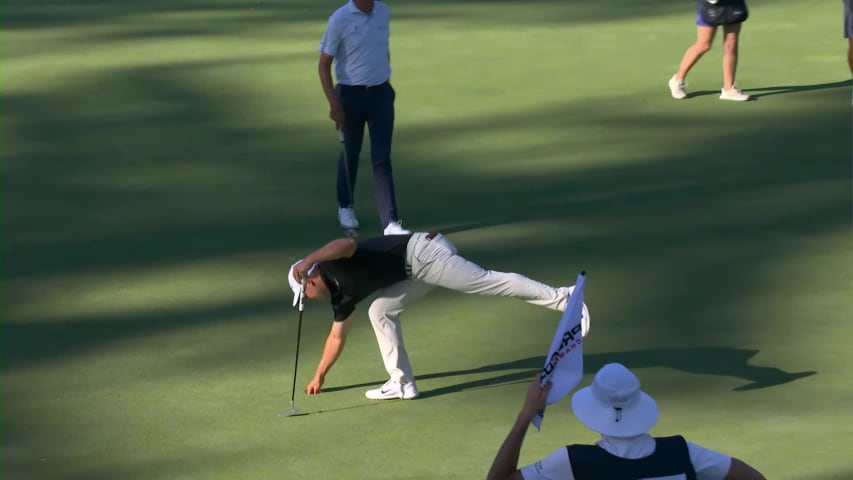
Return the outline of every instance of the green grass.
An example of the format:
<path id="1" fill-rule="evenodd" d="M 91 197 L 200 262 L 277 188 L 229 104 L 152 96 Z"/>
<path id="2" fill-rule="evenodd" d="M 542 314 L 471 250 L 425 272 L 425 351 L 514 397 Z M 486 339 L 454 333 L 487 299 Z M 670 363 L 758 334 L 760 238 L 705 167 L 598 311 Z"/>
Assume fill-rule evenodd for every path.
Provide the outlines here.
<path id="1" fill-rule="evenodd" d="M 558 318 L 521 302 L 436 292 L 408 312 L 403 325 L 423 397 L 413 402 L 371 403 L 362 392 L 385 380 L 372 332 L 362 314 L 321 396 L 296 396 L 297 407 L 310 415 L 284 419 L 275 414 L 289 409 L 297 315 L 290 307 L 284 275 L 289 262 L 337 234 L 332 176 L 338 146 L 316 75 L 316 47 L 335 2 L 248 0 L 217 1 L 3 2 L 0 76 L 2 123 L 2 327 L 2 476 L 9 479 L 459 478 L 482 478 L 519 407 L 526 381 L 541 367 Z M 720 41 L 689 75 L 689 90 L 701 94 L 682 103 L 669 99 L 665 84 L 694 35 L 691 1 L 392 2 L 393 81 L 398 94 L 394 153 L 399 205 L 407 228 L 447 231 L 466 256 L 492 268 L 522 272 L 546 282 L 563 285 L 585 268 L 593 328 L 585 346 L 587 378 L 603 363 L 618 360 L 633 368 L 663 409 L 656 434 L 681 433 L 702 445 L 744 458 L 775 480 L 839 480 L 853 477 L 850 424 L 853 255 L 851 240 L 851 96 L 839 2 L 754 0 L 743 34 L 738 84 L 759 98 L 740 105 L 715 99 L 720 83 Z M 549 408 L 542 433 L 530 432 L 520 460 L 528 464 L 567 443 L 595 441 L 562 403 Z M 327 306 L 310 305 L 304 317 L 298 388 L 310 381 L 331 316 Z M 357 193 L 364 234 L 377 233 L 368 162 L 364 163 Z"/>

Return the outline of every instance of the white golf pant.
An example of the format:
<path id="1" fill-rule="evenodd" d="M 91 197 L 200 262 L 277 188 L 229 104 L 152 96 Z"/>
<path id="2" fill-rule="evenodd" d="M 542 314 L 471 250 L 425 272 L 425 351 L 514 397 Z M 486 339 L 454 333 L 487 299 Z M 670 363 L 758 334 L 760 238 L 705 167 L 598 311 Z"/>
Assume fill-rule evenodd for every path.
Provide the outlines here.
<path id="1" fill-rule="evenodd" d="M 565 309 L 570 291 L 567 287 L 555 288 L 515 273 L 508 273 L 486 270 L 458 255 L 456 247 L 441 234 L 414 233 L 408 244 L 406 254 L 406 267 L 410 272 L 410 278 L 380 290 L 377 297 L 370 305 L 368 314 L 374 330 L 385 367 L 391 378 L 397 381 L 414 380 L 413 372 L 404 344 L 400 320 L 401 313 L 414 301 L 423 297 L 434 285 L 466 293 L 519 298 L 529 303 L 560 311 Z"/>

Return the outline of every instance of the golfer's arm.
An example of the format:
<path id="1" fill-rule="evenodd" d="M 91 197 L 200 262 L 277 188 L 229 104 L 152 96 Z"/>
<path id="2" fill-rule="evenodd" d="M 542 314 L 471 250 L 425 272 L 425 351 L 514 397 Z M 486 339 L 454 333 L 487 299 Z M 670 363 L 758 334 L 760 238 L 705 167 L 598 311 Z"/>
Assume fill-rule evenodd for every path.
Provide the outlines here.
<path id="1" fill-rule="evenodd" d="M 316 375 L 323 379 L 338 358 L 343 350 L 349 330 L 350 330 L 353 318 L 352 313 L 346 320 L 338 322 L 333 322 L 330 332 L 325 343 L 321 359 L 317 368 Z"/>
<path id="2" fill-rule="evenodd" d="M 338 101 L 337 96 L 335 92 L 333 80 L 332 79 L 331 68 L 334 57 L 325 53 L 321 53 L 318 64 L 318 71 L 322 88 L 325 95 L 330 106 Z"/>
<path id="3" fill-rule="evenodd" d="M 357 248 L 357 244 L 355 240 L 351 238 L 341 238 L 332 241 L 307 256 L 304 260 L 309 266 L 316 263 L 351 257 L 355 252 Z"/>
<path id="4" fill-rule="evenodd" d="M 487 475 L 487 480 L 524 480 L 517 467 L 520 452 L 526 433 L 529 423 L 534 415 L 522 409 L 512 428 L 499 450 Z"/>

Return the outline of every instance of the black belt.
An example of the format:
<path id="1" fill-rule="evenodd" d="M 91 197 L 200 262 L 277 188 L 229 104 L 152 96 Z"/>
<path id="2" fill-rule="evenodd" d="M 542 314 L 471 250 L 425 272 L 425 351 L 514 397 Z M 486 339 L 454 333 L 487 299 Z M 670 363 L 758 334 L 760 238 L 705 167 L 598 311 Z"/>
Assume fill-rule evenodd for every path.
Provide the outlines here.
<path id="1" fill-rule="evenodd" d="M 347 88 L 358 89 L 362 89 L 368 91 L 375 90 L 389 85 L 389 81 L 386 80 L 385 82 L 375 85 L 352 85 L 340 84 L 341 87 Z"/>

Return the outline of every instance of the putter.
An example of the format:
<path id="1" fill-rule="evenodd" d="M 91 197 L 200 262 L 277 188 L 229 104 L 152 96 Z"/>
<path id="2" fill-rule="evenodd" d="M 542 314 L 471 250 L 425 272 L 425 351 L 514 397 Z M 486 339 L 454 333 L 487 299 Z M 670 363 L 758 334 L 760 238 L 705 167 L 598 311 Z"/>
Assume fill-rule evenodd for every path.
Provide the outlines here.
<path id="1" fill-rule="evenodd" d="M 342 148 L 342 160 L 343 162 L 347 186 L 350 202 L 354 204 L 353 189 L 351 182 L 351 178 L 347 155 L 344 135 L 343 130 L 338 130 L 339 138 Z M 354 238 L 358 236 L 358 228 L 347 228 L 340 226 L 343 228 L 345 235 L 351 238 Z"/>
<path id="2" fill-rule="evenodd" d="M 296 352 L 294 366 L 293 381 L 291 393 L 291 410 L 287 412 L 283 412 L 278 415 L 286 417 L 301 415 L 295 407 L 295 392 L 298 367 L 299 348 L 301 336 L 301 329 L 304 310 L 304 300 L 305 294 L 306 278 L 303 278 L 301 284 L 298 302 L 298 308 L 299 314 L 297 335 Z"/>

